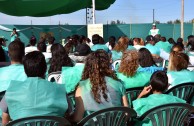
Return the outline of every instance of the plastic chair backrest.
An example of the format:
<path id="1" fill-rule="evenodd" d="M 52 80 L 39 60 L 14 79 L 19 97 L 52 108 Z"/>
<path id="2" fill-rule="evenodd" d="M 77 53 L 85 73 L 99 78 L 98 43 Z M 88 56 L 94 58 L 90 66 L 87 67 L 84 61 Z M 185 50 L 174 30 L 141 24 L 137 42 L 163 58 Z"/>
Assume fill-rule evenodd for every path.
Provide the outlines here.
<path id="1" fill-rule="evenodd" d="M 139 118 L 141 121 L 145 121 L 146 122 L 151 121 L 152 126 L 182 126 L 186 123 L 188 123 L 188 115 L 192 112 L 193 112 L 194 107 L 188 104 L 182 103 L 174 103 L 172 104 L 167 104 L 156 107 L 149 110 L 145 113 Z"/>
<path id="2" fill-rule="evenodd" d="M 29 117 L 16 120 L 12 121 L 5 126 L 72 126 L 72 124 L 66 119 L 62 117 L 52 116 L 35 116 L 33 117 Z"/>
<path id="3" fill-rule="evenodd" d="M 71 103 L 70 104 L 72 105 L 70 106 L 72 111 L 76 110 L 75 109 L 75 91 L 68 93 L 67 95 Z"/>
<path id="4" fill-rule="evenodd" d="M 132 88 L 126 89 L 126 93 L 128 100 L 130 109 L 131 108 L 133 108 L 132 101 L 136 99 L 137 99 L 137 98 L 143 89 L 145 87 L 139 87 L 135 88 Z"/>
<path id="5" fill-rule="evenodd" d="M 133 109 L 126 107 L 111 107 L 113 108 L 109 108 L 97 111 L 98 112 L 95 112 L 81 120 L 77 125 L 80 126 L 127 126 L 127 122 L 131 119 L 136 117 L 137 115 L 137 114 Z"/>
<path id="6" fill-rule="evenodd" d="M 119 60 L 114 61 L 112 65 L 113 65 L 114 70 L 117 68 L 115 67 L 121 63 L 121 62 L 120 58 Z"/>
<path id="7" fill-rule="evenodd" d="M 188 104 L 191 104 L 191 101 L 194 96 L 194 82 L 190 82 L 192 83 L 185 83 L 177 85 L 171 88 L 165 92 L 165 94 L 169 94 L 185 100 Z"/>
<path id="8" fill-rule="evenodd" d="M 53 82 L 57 82 L 55 83 L 61 84 L 62 83 L 61 76 L 61 71 L 56 71 L 58 72 L 53 72 L 48 75 L 48 81 Z M 54 79 L 54 80 L 53 81 L 53 79 Z"/>

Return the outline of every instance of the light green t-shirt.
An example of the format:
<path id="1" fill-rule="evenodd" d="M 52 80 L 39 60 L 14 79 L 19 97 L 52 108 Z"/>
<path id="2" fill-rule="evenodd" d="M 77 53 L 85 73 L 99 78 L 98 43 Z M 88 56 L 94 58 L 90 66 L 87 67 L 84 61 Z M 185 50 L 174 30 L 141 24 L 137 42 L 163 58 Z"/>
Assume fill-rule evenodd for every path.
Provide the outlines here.
<path id="1" fill-rule="evenodd" d="M 64 117 L 65 113 L 68 108 L 68 104 L 67 103 L 65 86 L 63 84 L 59 84 L 53 83 L 37 77 L 29 77 L 31 78 L 27 78 L 24 82 L 18 81 L 12 81 L 9 87 L 6 92 L 5 97 L 6 102 L 8 106 L 10 117 L 14 120 L 26 117 L 42 115 L 40 116 L 59 116 Z"/>
<path id="2" fill-rule="evenodd" d="M 21 64 L 12 64 L 12 65 L 5 67 L 0 68 L 0 91 L 4 91 L 7 90 L 8 87 L 12 79 L 13 80 L 24 81 L 27 77 L 24 71 L 24 66 Z"/>

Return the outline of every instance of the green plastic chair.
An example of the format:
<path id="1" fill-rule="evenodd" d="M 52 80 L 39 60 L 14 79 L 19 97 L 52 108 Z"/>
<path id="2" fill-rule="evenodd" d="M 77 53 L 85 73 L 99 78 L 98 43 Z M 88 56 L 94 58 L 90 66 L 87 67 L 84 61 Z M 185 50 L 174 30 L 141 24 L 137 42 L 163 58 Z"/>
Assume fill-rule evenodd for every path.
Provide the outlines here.
<path id="1" fill-rule="evenodd" d="M 6 126 L 72 126 L 72 124 L 66 119 L 62 117 L 52 116 L 35 116 L 33 117 L 29 117 L 16 120 L 13 121 L 7 124 Z"/>
<path id="2" fill-rule="evenodd" d="M 134 88 L 126 89 L 126 93 L 128 100 L 130 109 L 131 108 L 133 108 L 132 101 L 137 99 L 137 98 L 143 89 L 145 87 L 136 87 L 138 88 Z"/>
<path id="3" fill-rule="evenodd" d="M 192 112 L 194 111 L 194 107 L 188 104 L 182 103 L 174 103 L 172 104 L 167 104 L 156 107 L 149 110 L 145 113 L 139 118 L 142 122 L 147 122 L 147 124 L 150 120 L 151 126 L 182 126 L 187 125 L 189 118 L 188 118 L 191 113 Z"/>
<path id="4" fill-rule="evenodd" d="M 171 88 L 165 92 L 165 94 L 169 94 L 180 98 L 185 100 L 188 104 L 191 104 L 192 99 L 194 96 L 194 82 L 190 83 L 185 83 L 177 85 Z"/>
<path id="5" fill-rule="evenodd" d="M 78 126 L 127 126 L 129 124 L 129 120 L 131 120 L 137 116 L 137 114 L 133 109 L 126 107 L 113 107 L 105 109 L 95 112 L 81 120 L 77 125 Z"/>
<path id="6" fill-rule="evenodd" d="M 70 101 L 71 106 L 70 106 L 72 111 L 76 110 L 75 109 L 75 103 L 76 105 L 75 100 L 75 91 L 68 93 L 67 95 Z"/>

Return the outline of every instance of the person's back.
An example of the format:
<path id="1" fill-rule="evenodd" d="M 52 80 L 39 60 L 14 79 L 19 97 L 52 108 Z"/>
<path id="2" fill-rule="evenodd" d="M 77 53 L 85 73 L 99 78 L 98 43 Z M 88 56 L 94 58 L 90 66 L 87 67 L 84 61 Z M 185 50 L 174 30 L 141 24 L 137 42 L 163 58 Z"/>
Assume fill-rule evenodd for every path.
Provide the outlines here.
<path id="1" fill-rule="evenodd" d="M 166 94 L 162 94 L 168 87 L 168 78 L 165 72 L 163 71 L 156 71 L 151 77 L 150 82 L 150 86 L 144 88 L 144 89 L 140 94 L 136 100 L 134 101 L 133 102 L 134 109 L 135 109 L 139 116 L 141 115 L 152 108 L 154 108 L 154 107 L 170 103 L 185 103 L 187 102 L 177 97 Z M 141 98 L 143 97 L 151 92 L 154 93 L 148 96 L 149 97 Z"/>
<path id="2" fill-rule="evenodd" d="M 31 116 L 59 116 L 63 117 L 68 108 L 65 87 L 64 85 L 59 85 L 55 83 L 47 82 L 49 81 L 44 80 L 45 73 L 47 68 L 46 63 L 44 56 L 41 52 L 35 51 L 30 53 L 29 53 L 25 56 L 23 61 L 24 63 L 24 68 L 26 73 L 28 77 L 24 82 L 18 81 L 12 81 L 9 87 L 6 92 L 5 97 L 5 101 L 8 107 L 9 114 L 4 110 L 3 111 L 3 122 L 6 119 L 4 115 L 8 114 L 11 118 L 13 120 Z"/>
<path id="3" fill-rule="evenodd" d="M 96 52 L 92 52 L 87 58 L 86 61 L 81 80 L 76 90 L 75 96 L 76 102 L 76 106 L 74 116 L 74 121 L 77 122 L 81 120 L 84 116 L 84 113 L 89 111 L 92 112 L 109 107 L 118 106 L 124 106 L 128 107 L 127 99 L 124 86 L 121 83 L 116 76 L 114 72 L 110 67 L 110 59 L 107 53 L 103 50 L 97 50 Z"/>
<path id="4" fill-rule="evenodd" d="M 11 60 L 11 65 L 9 66 L 0 68 L 0 91 L 3 91 L 7 89 L 12 79 L 13 80 L 24 81 L 27 77 L 24 71 L 24 68 L 22 64 L 22 59 L 24 55 L 24 44 L 22 42 L 18 41 L 13 41 L 15 42 L 10 43 L 9 48 L 9 56 Z"/>
<path id="5" fill-rule="evenodd" d="M 169 81 L 170 87 L 173 86 L 183 83 L 190 82 L 194 82 L 194 71 L 191 71 L 187 70 L 189 62 L 189 58 L 187 54 L 180 52 L 171 52 L 169 62 L 168 69 L 168 73 L 167 73 Z"/>
<path id="6" fill-rule="evenodd" d="M 159 48 L 164 50 L 165 52 L 170 53 L 172 46 L 168 41 L 167 42 L 165 37 L 161 37 L 161 41 L 157 42 L 155 46 Z"/>
<path id="7" fill-rule="evenodd" d="M 101 102 L 100 104 L 96 102 L 91 94 L 91 83 L 89 79 L 85 80 L 79 82 L 79 86 L 82 91 L 81 95 L 83 100 L 85 111 L 93 112 L 96 111 L 106 108 L 120 106 L 122 106 L 122 103 L 119 101 L 121 100 L 123 95 L 125 95 L 125 89 L 121 82 L 115 80 L 109 77 L 105 77 L 105 79 L 107 87 L 107 101 L 103 98 L 103 94 L 101 92 Z"/>

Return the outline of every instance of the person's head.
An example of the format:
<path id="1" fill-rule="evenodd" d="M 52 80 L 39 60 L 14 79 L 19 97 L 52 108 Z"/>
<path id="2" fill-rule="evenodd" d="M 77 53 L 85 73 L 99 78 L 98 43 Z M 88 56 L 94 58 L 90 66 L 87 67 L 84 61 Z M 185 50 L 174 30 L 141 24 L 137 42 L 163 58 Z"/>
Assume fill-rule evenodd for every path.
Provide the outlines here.
<path id="1" fill-rule="evenodd" d="M 100 94 L 102 91 L 103 97 L 107 102 L 107 100 L 108 97 L 106 93 L 107 89 L 105 78 L 105 76 L 111 77 L 112 78 L 116 80 L 118 80 L 115 73 L 113 71 L 110 66 L 110 59 L 106 51 L 102 50 L 98 50 L 94 52 L 90 53 L 86 59 L 85 65 L 82 76 L 82 80 L 84 80 L 89 79 L 91 83 L 91 91 L 94 97 L 94 99 L 97 103 L 101 103 L 101 99 Z"/>
<path id="2" fill-rule="evenodd" d="M 39 42 L 37 45 L 37 49 L 41 52 L 46 52 L 46 49 L 47 47 L 45 42 Z"/>
<path id="3" fill-rule="evenodd" d="M 141 39 L 139 38 L 134 38 L 133 41 L 133 45 L 140 45 L 140 43 Z"/>
<path id="4" fill-rule="evenodd" d="M 160 39 L 162 42 L 166 42 L 166 37 L 161 37 Z"/>
<path id="5" fill-rule="evenodd" d="M 120 38 L 113 49 L 114 50 L 118 52 L 123 52 L 127 49 L 129 40 L 127 37 L 120 37 Z"/>
<path id="6" fill-rule="evenodd" d="M 61 71 L 63 66 L 73 66 L 73 64 L 71 60 L 66 52 L 64 47 L 60 44 L 58 43 L 56 43 L 52 45 L 51 48 L 52 57 L 50 63 L 50 68 L 48 72 L 50 73 L 52 72 Z"/>
<path id="7" fill-rule="evenodd" d="M 35 46 L 36 44 L 36 38 L 37 37 L 33 36 L 30 38 L 30 44 L 31 46 Z"/>
<path id="8" fill-rule="evenodd" d="M 154 37 L 155 43 L 159 42 L 161 37 L 161 35 L 160 34 L 156 34 Z"/>
<path id="9" fill-rule="evenodd" d="M 171 52 L 170 55 L 168 69 L 170 71 L 180 71 L 186 69 L 187 69 L 187 68 L 189 64 L 189 59 L 188 55 L 187 55 L 184 53 L 175 52 Z"/>
<path id="10" fill-rule="evenodd" d="M 135 50 L 131 50 L 129 51 L 125 51 L 123 54 L 121 62 L 119 69 L 119 72 L 124 74 L 125 76 L 129 77 L 129 76 L 131 77 L 135 75 L 138 67 L 139 66 L 138 61 L 139 57 L 138 56 L 138 52 Z"/>
<path id="11" fill-rule="evenodd" d="M 113 47 L 114 49 L 116 42 L 115 44 L 116 38 L 114 36 L 110 36 L 109 39 L 109 44 L 113 50 Z"/>
<path id="12" fill-rule="evenodd" d="M 93 36 L 92 34 L 92 42 L 95 46 L 95 44 L 99 44 L 100 36 L 98 34 L 94 34 Z"/>
<path id="13" fill-rule="evenodd" d="M 32 52 L 31 52 L 24 56 L 23 63 L 25 72 L 28 77 L 39 77 L 44 78 L 45 76 L 45 72 L 46 74 L 47 67 L 44 55 L 40 52 L 38 51 L 34 51 Z"/>
<path id="14" fill-rule="evenodd" d="M 156 29 L 156 24 L 153 24 L 152 27 L 152 29 Z"/>
<path id="15" fill-rule="evenodd" d="M 150 79 L 150 84 L 152 88 L 153 93 L 154 91 L 162 93 L 163 92 L 168 88 L 168 78 L 166 72 L 162 71 L 157 71 L 153 73 Z"/>
<path id="16" fill-rule="evenodd" d="M 152 35 L 148 35 L 146 38 L 146 44 L 149 44 L 147 43 L 154 45 L 155 45 L 155 39 Z"/>
<path id="17" fill-rule="evenodd" d="M 11 60 L 11 61 L 16 62 L 22 63 L 22 59 L 25 54 L 25 50 L 24 52 L 25 47 L 23 42 L 16 40 L 12 42 L 11 42 L 8 47 L 8 50 L 9 56 Z"/>
<path id="18" fill-rule="evenodd" d="M 13 32 L 16 33 L 16 28 L 13 28 Z"/>
<path id="19" fill-rule="evenodd" d="M 155 65 L 156 65 L 151 54 L 149 50 L 145 48 L 141 48 L 138 52 L 139 60 L 139 65 L 142 67 L 149 67 Z"/>
<path id="20" fill-rule="evenodd" d="M 168 41 L 169 43 L 175 45 L 176 43 L 173 38 L 169 38 Z"/>
<path id="21" fill-rule="evenodd" d="M 177 43 L 183 43 L 183 39 L 182 38 L 178 38 L 177 41 Z"/>
<path id="22" fill-rule="evenodd" d="M 42 42 L 45 43 L 46 43 L 46 38 L 42 37 L 40 38 L 38 43 Z"/>
<path id="23" fill-rule="evenodd" d="M 194 51 L 194 35 L 193 37 L 189 37 L 188 42 L 188 46 L 190 46 L 190 51 Z"/>
<path id="24" fill-rule="evenodd" d="M 86 39 L 87 38 L 83 35 L 82 34 L 79 38 L 79 43 L 82 44 L 80 43 L 85 43 Z"/>
<path id="25" fill-rule="evenodd" d="M 0 38 L 0 46 L 6 46 L 6 40 L 4 38 Z"/>
<path id="26" fill-rule="evenodd" d="M 103 37 L 100 36 L 99 43 L 100 44 L 105 44 Z"/>
<path id="27" fill-rule="evenodd" d="M 55 38 L 51 36 L 48 38 L 48 43 L 50 44 L 54 44 L 55 40 Z"/>
<path id="28" fill-rule="evenodd" d="M 177 44 L 173 46 L 171 50 L 172 53 L 173 51 L 176 52 L 183 52 L 185 50 L 179 45 Z"/>

